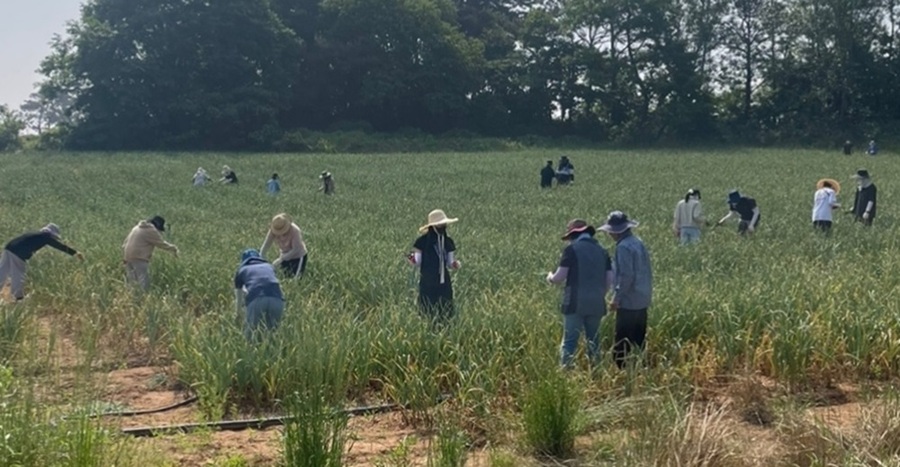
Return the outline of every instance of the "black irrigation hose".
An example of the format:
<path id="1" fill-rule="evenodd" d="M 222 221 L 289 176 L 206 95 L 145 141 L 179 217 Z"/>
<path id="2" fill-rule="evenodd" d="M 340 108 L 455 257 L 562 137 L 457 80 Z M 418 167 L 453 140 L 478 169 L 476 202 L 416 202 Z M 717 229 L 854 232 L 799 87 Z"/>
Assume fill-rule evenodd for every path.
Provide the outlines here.
<path id="1" fill-rule="evenodd" d="M 192 404 L 198 400 L 198 396 L 195 395 L 187 399 L 170 405 L 158 408 L 126 411 L 108 412 L 95 413 L 87 415 L 88 418 L 94 418 L 110 416 L 125 417 L 137 416 L 151 414 L 160 413 L 172 410 Z"/>
<path id="2" fill-rule="evenodd" d="M 293 418 L 284 416 L 254 419 L 183 424 L 148 427 L 142 427 L 126 428 L 121 430 L 122 434 L 138 437 L 153 437 L 161 435 L 180 433 L 190 433 L 202 429 L 213 429 L 221 431 L 240 431 L 248 429 L 263 429 L 283 425 Z M 372 406 L 362 406 L 341 411 L 348 416 L 355 416 L 376 414 L 392 412 L 405 407 L 401 404 L 394 403 Z M 449 399 L 450 395 L 443 395 L 438 399 L 439 403 Z"/>

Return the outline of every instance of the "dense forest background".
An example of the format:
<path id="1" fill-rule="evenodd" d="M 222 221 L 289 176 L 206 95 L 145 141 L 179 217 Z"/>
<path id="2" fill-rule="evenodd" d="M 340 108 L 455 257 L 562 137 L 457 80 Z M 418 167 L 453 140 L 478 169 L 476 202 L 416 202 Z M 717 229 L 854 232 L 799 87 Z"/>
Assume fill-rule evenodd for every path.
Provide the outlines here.
<path id="1" fill-rule="evenodd" d="M 503 137 L 573 137 L 603 144 L 794 144 L 835 145 L 848 138 L 856 142 L 890 136 L 900 121 L 900 0 L 140 0 L 88 0 L 66 33 L 52 39 L 53 51 L 42 63 L 43 83 L 18 113 L 2 108 L 5 120 L 27 125 L 47 143 L 73 149 L 298 149 L 309 132 L 346 132 Z"/>

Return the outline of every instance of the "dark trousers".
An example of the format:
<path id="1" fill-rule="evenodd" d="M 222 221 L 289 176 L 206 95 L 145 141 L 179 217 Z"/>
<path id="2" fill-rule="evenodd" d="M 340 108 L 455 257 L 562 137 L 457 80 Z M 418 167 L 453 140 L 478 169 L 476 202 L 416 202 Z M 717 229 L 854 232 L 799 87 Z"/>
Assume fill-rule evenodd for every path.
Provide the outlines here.
<path id="1" fill-rule="evenodd" d="M 283 274 L 288 277 L 295 277 L 303 274 L 306 270 L 308 253 L 301 258 L 280 262 L 280 267 Z"/>
<path id="2" fill-rule="evenodd" d="M 823 232 L 829 234 L 832 227 L 832 221 L 819 220 L 813 222 L 814 228 Z"/>
<path id="3" fill-rule="evenodd" d="M 647 309 L 634 310 L 624 309 L 620 309 L 616 312 L 615 335 L 615 342 L 613 350 L 614 358 L 617 365 L 620 368 L 624 367 L 629 354 L 635 351 L 643 351 L 647 324 Z"/>

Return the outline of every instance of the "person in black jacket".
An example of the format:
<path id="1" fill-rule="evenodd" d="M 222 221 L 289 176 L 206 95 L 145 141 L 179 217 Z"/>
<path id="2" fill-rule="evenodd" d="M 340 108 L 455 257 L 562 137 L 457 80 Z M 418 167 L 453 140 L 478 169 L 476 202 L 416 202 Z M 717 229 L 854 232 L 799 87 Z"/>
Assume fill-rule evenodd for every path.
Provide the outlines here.
<path id="1" fill-rule="evenodd" d="M 859 169 L 852 177 L 856 179 L 858 184 L 851 213 L 853 214 L 856 221 L 861 222 L 867 226 L 871 226 L 877 212 L 877 190 L 875 185 L 872 181 L 870 174 L 866 169 Z"/>
<path id="2" fill-rule="evenodd" d="M 455 218 L 448 218 L 443 210 L 437 209 L 430 212 L 428 216 L 428 223 L 419 229 L 421 236 L 417 238 L 413 246 L 414 250 L 408 257 L 410 264 L 419 268 L 420 275 L 418 300 L 420 312 L 435 324 L 444 324 L 455 316 L 453 293 L 450 271 L 460 270 L 461 264 L 455 257 L 456 247 L 454 241 L 448 234 L 447 226 L 459 221 Z"/>
<path id="3" fill-rule="evenodd" d="M 540 174 L 541 180 L 540 184 L 541 188 L 548 188 L 552 187 L 552 182 L 555 177 L 556 173 L 553 164 L 552 160 L 548 160 L 546 166 L 541 170 Z"/>
<path id="4" fill-rule="evenodd" d="M 24 299 L 24 288 L 27 269 L 26 261 L 30 259 L 37 251 L 47 245 L 83 260 L 83 255 L 60 241 L 60 233 L 57 225 L 52 223 L 47 225 L 37 232 L 29 232 L 13 239 L 6 244 L 0 258 L 0 288 L 6 284 L 7 279 L 9 279 L 11 292 L 16 301 Z"/>

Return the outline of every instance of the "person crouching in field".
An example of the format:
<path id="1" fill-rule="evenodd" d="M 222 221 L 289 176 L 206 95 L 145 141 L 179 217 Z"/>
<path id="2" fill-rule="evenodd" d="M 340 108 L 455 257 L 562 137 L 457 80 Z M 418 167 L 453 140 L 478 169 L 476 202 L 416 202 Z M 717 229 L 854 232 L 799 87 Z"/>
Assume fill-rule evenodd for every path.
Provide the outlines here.
<path id="1" fill-rule="evenodd" d="M 760 212 L 755 199 L 741 195 L 737 190 L 729 192 L 727 201 L 729 205 L 729 210 L 728 214 L 718 221 L 716 225 L 719 226 L 736 214 L 739 218 L 738 231 L 741 235 L 752 234 L 758 226 L 760 219 Z"/>
<path id="2" fill-rule="evenodd" d="M 422 314 L 437 324 L 445 323 L 455 315 L 452 285 L 450 275 L 450 270 L 457 270 L 461 267 L 460 262 L 455 259 L 456 244 L 447 233 L 447 226 L 459 220 L 455 218 L 448 218 L 443 210 L 437 209 L 429 212 L 427 224 L 419 228 L 419 233 L 424 234 L 417 238 L 413 245 L 414 249 L 409 258 L 411 264 L 418 267 L 420 271 L 418 304 Z"/>
<path id="3" fill-rule="evenodd" d="M 271 264 L 275 267 L 280 267 L 282 273 L 288 278 L 299 277 L 306 271 L 308 256 L 308 251 L 300 229 L 292 220 L 288 214 L 282 213 L 273 217 L 263 244 L 260 249 L 260 254 L 264 258 L 269 248 L 273 243 L 277 243 L 280 253 L 279 257 Z"/>
<path id="4" fill-rule="evenodd" d="M 649 254 L 642 240 L 632 233 L 632 229 L 640 224 L 629 219 L 626 214 L 620 211 L 612 211 L 604 224 L 597 229 L 607 233 L 616 243 L 613 266 L 614 274 L 614 294 L 609 306 L 611 311 L 616 312 L 614 358 L 618 367 L 623 369 L 631 352 L 643 350 L 646 334 L 648 309 L 652 299 L 652 274 Z"/>
<path id="5" fill-rule="evenodd" d="M 565 283 L 561 309 L 563 316 L 563 335 L 560 350 L 560 365 L 564 368 L 571 367 L 578 341 L 583 329 L 587 345 L 587 354 L 592 364 L 599 364 L 600 348 L 599 328 L 601 320 L 606 313 L 606 292 L 611 289 L 614 278 L 610 258 L 606 251 L 594 237 L 596 229 L 580 218 L 569 222 L 562 239 L 568 242 L 555 272 L 549 272 L 546 279 L 551 284 Z"/>
<path id="6" fill-rule="evenodd" d="M 554 179 L 556 174 L 553 164 L 552 160 L 548 160 L 547 163 L 541 171 L 540 174 L 540 184 L 541 188 L 551 188 Z"/>
<path id="7" fill-rule="evenodd" d="M 674 213 L 673 228 L 675 236 L 679 238 L 682 245 L 686 245 L 699 242 L 700 238 L 701 226 L 707 222 L 703 214 L 700 200 L 702 195 L 698 189 L 690 189 L 682 200 L 677 203 Z"/>
<path id="8" fill-rule="evenodd" d="M 857 189 L 855 194 L 853 207 L 851 211 L 856 221 L 860 222 L 867 226 L 871 226 L 877 212 L 877 189 L 871 178 L 869 172 L 865 169 L 859 169 L 852 177 L 856 179 L 857 183 Z"/>
<path id="9" fill-rule="evenodd" d="M 195 173 L 192 178 L 192 183 L 194 187 L 201 187 L 207 185 L 205 184 L 211 180 L 207 173 L 202 167 L 198 167 L 197 171 Z"/>
<path id="10" fill-rule="evenodd" d="M 124 257 L 124 263 L 126 270 L 126 278 L 129 284 L 138 286 L 141 290 L 146 291 L 150 289 L 150 274 L 149 265 L 153 252 L 156 247 L 172 252 L 174 256 L 178 257 L 178 247 L 164 240 L 162 234 L 165 230 L 165 220 L 160 216 L 155 216 L 148 220 L 141 220 L 130 232 L 123 243 Z"/>
<path id="11" fill-rule="evenodd" d="M 270 196 L 275 196 L 280 193 L 281 189 L 279 178 L 277 173 L 274 173 L 271 178 L 267 182 L 267 191 Z"/>
<path id="12" fill-rule="evenodd" d="M 260 329 L 273 330 L 280 324 L 284 310 L 285 304 L 283 294 L 273 266 L 260 256 L 259 252 L 253 248 L 242 251 L 241 262 L 234 277 L 235 299 L 236 308 L 239 314 L 243 314 L 244 320 L 244 334 L 250 340 L 255 332 Z"/>
<path id="13" fill-rule="evenodd" d="M 10 292 L 17 302 L 25 298 L 25 283 L 27 271 L 27 262 L 37 251 L 46 246 L 50 246 L 58 250 L 73 256 L 83 261 L 83 254 L 61 242 L 60 232 L 57 224 L 49 223 L 37 232 L 29 232 L 16 237 L 8 242 L 0 255 L 0 290 L 4 287 L 9 278 L 10 284 Z"/>
<path id="14" fill-rule="evenodd" d="M 224 165 L 222 171 L 222 178 L 219 179 L 219 183 L 226 184 L 238 184 L 238 179 L 235 172 L 228 165 Z"/>
<path id="15" fill-rule="evenodd" d="M 325 195 L 330 195 L 334 194 L 335 190 L 335 182 L 333 177 L 331 173 L 327 171 L 323 171 L 319 178 L 322 180 L 322 185 L 318 191 L 322 191 Z"/>
<path id="16" fill-rule="evenodd" d="M 841 207 L 837 200 L 837 195 L 840 189 L 839 183 L 831 179 L 822 179 L 817 182 L 817 189 L 814 195 L 814 202 L 812 214 L 812 219 L 814 228 L 819 230 L 828 235 L 832 227 L 833 211 Z"/>

